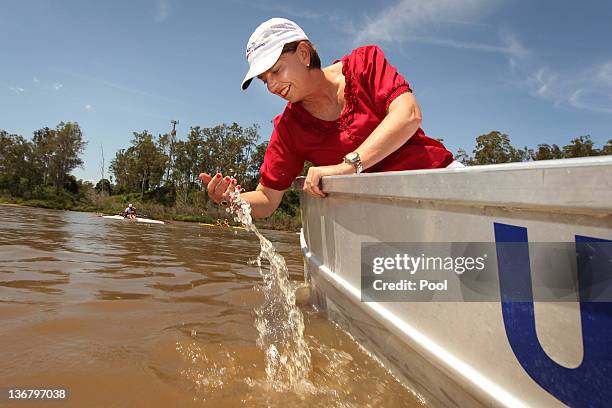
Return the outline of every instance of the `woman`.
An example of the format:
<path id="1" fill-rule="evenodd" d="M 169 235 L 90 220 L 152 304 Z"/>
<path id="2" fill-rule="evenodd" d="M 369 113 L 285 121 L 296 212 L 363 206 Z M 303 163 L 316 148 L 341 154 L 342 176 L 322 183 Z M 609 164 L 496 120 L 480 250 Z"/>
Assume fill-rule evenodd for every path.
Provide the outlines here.
<path id="1" fill-rule="evenodd" d="M 306 160 L 315 164 L 308 171 L 303 190 L 316 197 L 326 197 L 319 187 L 319 181 L 323 176 L 399 170 L 441 168 L 453 164 L 453 156 L 441 143 L 426 136 L 421 128 L 421 112 L 407 82 L 386 59 L 381 49 L 375 46 L 361 47 L 326 68 L 322 68 L 318 54 L 306 35 L 297 24 L 287 19 L 274 18 L 261 24 L 250 37 L 245 54 L 250 66 L 241 86 L 245 90 L 255 76 L 263 82 L 270 92 L 288 101 L 285 111 L 275 118 L 273 131 L 260 172 L 259 184 L 255 191 L 244 193 L 240 196 L 250 203 L 253 217 L 268 217 L 280 204 L 284 192 L 301 171 Z M 199 179 L 207 185 L 208 194 L 216 202 L 227 206 L 230 192 L 236 188 L 236 180 L 218 173 L 213 177 L 202 172 Z"/>

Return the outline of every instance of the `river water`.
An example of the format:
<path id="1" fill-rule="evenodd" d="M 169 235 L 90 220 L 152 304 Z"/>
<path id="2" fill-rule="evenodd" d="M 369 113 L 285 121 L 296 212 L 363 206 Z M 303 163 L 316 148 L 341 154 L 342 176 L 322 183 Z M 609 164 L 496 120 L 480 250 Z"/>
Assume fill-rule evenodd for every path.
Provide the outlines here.
<path id="1" fill-rule="evenodd" d="M 256 266 L 249 262 L 258 257 L 260 249 L 258 237 L 244 230 L 208 227 L 185 223 L 151 225 L 104 219 L 88 213 L 67 212 L 0 205 L 0 390 L 37 388 L 69 390 L 67 399 L 59 403 L 27 402 L 12 403 L 0 395 L 0 406 L 44 407 L 421 407 L 422 399 L 398 382 L 351 338 L 305 301 L 299 303 L 305 326 L 304 336 L 311 355 L 310 387 L 298 390 L 279 391 L 267 384 L 264 352 L 256 346 L 255 310 L 263 301 L 261 276 Z M 303 265 L 298 234 L 264 230 L 265 235 L 285 259 L 292 282 L 303 282 Z"/>

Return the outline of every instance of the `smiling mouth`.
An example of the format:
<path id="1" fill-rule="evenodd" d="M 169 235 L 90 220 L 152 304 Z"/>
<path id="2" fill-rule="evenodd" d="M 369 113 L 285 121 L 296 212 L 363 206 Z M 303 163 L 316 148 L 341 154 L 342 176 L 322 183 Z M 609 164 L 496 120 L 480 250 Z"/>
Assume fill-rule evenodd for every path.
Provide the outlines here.
<path id="1" fill-rule="evenodd" d="M 286 98 L 291 87 L 291 85 L 290 85 L 286 87 L 280 94 L 281 97 Z"/>

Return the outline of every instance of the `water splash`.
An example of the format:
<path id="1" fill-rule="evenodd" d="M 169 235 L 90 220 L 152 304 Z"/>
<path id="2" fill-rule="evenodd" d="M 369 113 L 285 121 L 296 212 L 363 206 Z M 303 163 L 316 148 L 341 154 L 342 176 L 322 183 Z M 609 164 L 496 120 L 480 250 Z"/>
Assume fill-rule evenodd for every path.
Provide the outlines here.
<path id="1" fill-rule="evenodd" d="M 303 335 L 304 329 L 303 316 L 296 303 L 294 287 L 289 280 L 289 275 L 284 258 L 277 253 L 271 242 L 262 235 L 252 223 L 250 204 L 240 197 L 240 190 L 230 194 L 232 204 L 226 210 L 235 215 L 235 221 L 240 222 L 246 230 L 254 232 L 260 241 L 261 250 L 259 255 L 253 262 L 258 268 L 263 280 L 264 303 L 255 310 L 256 316 L 255 326 L 258 331 L 257 345 L 265 353 L 267 379 L 270 386 L 277 391 L 288 391 L 307 386 L 307 378 L 311 368 L 311 354 Z M 268 261 L 268 268 L 262 265 L 263 261 Z"/>

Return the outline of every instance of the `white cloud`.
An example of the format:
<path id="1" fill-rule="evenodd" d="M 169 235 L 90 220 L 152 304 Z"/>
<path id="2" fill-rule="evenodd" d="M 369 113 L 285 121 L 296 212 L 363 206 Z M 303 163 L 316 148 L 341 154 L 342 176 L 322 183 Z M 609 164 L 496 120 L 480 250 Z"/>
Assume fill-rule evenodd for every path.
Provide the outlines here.
<path id="1" fill-rule="evenodd" d="M 92 105 L 88 104 L 87 103 L 84 107 L 87 112 L 92 112 L 93 110 L 93 109 Z"/>
<path id="2" fill-rule="evenodd" d="M 505 54 L 513 60 L 526 58 L 530 56 L 530 52 L 519 40 L 515 34 L 509 31 L 503 31 L 499 34 L 504 45 L 501 49 L 503 54 Z"/>
<path id="3" fill-rule="evenodd" d="M 553 73 L 547 68 L 541 68 L 534 73 L 528 76 L 527 81 L 529 85 L 533 91 L 536 95 L 545 98 L 554 95 L 555 83 L 558 79 L 558 75 Z"/>
<path id="4" fill-rule="evenodd" d="M 357 46 L 369 43 L 386 42 L 409 42 L 501 54 L 509 58 L 511 66 L 515 64 L 517 59 L 526 57 L 529 53 L 514 34 L 504 30 L 498 34 L 499 39 L 498 43 L 484 43 L 460 40 L 454 34 L 447 31 L 449 27 L 454 28 L 459 25 L 463 32 L 467 28 L 475 27 L 481 29 L 490 27 L 475 20 L 494 3 L 486 0 L 430 0 L 426 1 L 412 0 L 400 0 L 395 4 L 383 10 L 373 18 L 365 17 L 365 24 L 357 24 L 358 30 L 353 31 L 353 45 Z M 446 28 L 447 34 L 441 34 Z"/>
<path id="5" fill-rule="evenodd" d="M 612 61 L 599 65 L 595 69 L 595 77 L 597 81 L 604 85 L 612 87 Z"/>
<path id="6" fill-rule="evenodd" d="M 511 60 L 511 64 L 515 64 L 516 59 L 525 57 L 528 53 L 528 51 L 515 38 L 512 43 L 508 43 L 501 45 L 495 45 L 472 42 L 468 42 L 458 41 L 453 39 L 427 36 L 413 36 L 406 39 L 407 42 L 414 42 L 441 46 L 486 52 L 497 53 L 507 56 Z"/>
<path id="7" fill-rule="evenodd" d="M 542 67 L 527 76 L 525 83 L 529 91 L 533 96 L 550 101 L 557 107 L 564 106 L 584 110 L 603 113 L 612 113 L 612 60 L 588 67 L 578 72 L 568 72 L 554 71 L 547 67 Z"/>
<path id="8" fill-rule="evenodd" d="M 603 63 L 597 64 L 584 70 L 584 71 L 578 74 L 574 80 L 567 78 L 571 86 L 567 99 L 570 105 L 576 108 L 605 113 L 612 113 L 612 60 Z"/>
<path id="9" fill-rule="evenodd" d="M 40 82 L 38 78 L 37 77 L 33 77 L 33 82 L 35 83 L 39 83 Z"/>
<path id="10" fill-rule="evenodd" d="M 155 13 L 155 17 L 154 18 L 157 23 L 162 22 L 168 18 L 170 9 L 169 0 L 157 0 L 156 5 Z"/>
<path id="11" fill-rule="evenodd" d="M 63 87 L 63 84 L 56 82 L 51 85 L 51 86 L 54 90 L 58 91 L 59 90 Z"/>
<path id="12" fill-rule="evenodd" d="M 9 89 L 17 94 L 20 94 L 24 92 L 25 90 L 24 88 L 18 87 L 9 87 Z"/>
<path id="13" fill-rule="evenodd" d="M 397 3 L 383 10 L 373 18 L 366 17 L 366 23 L 359 31 L 354 42 L 359 44 L 371 41 L 409 41 L 412 36 L 423 36 L 428 28 L 438 23 L 462 19 L 468 19 L 479 12 L 487 2 L 483 0 L 431 0 L 427 1 L 411 0 L 401 0 Z"/>
<path id="14" fill-rule="evenodd" d="M 576 108 L 603 113 L 612 113 L 612 93 L 609 89 L 608 92 L 592 89 L 578 89 L 571 94 L 570 93 L 568 100 L 570 105 Z"/>

